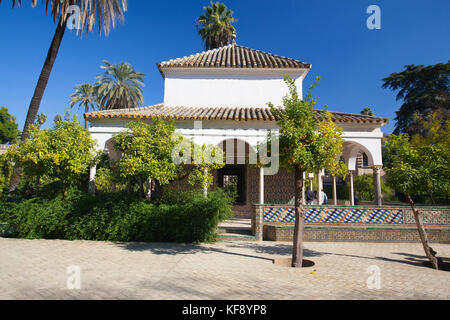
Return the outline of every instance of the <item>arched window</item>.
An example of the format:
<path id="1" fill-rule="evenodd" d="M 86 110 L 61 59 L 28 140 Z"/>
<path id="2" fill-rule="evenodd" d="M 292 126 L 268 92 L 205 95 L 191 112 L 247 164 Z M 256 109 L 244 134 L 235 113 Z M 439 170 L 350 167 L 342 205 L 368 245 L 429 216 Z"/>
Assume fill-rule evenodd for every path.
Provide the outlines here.
<path id="1" fill-rule="evenodd" d="M 364 153 L 362 154 L 363 158 L 363 167 L 367 167 L 369 166 L 369 162 L 368 157 L 366 153 Z"/>

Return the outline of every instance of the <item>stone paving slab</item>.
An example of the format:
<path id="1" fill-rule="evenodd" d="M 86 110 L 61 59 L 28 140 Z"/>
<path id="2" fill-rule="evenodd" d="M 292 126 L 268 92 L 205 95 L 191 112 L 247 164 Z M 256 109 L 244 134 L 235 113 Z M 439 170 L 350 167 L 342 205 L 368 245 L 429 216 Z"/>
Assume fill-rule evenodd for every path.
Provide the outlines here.
<path id="1" fill-rule="evenodd" d="M 274 265 L 271 260 L 276 257 L 290 257 L 292 245 L 288 242 L 249 242 L 243 241 L 198 245 L 123 243 L 80 241 L 0 239 L 0 299 L 211 299 L 360 299 L 450 299 L 450 272 L 437 271 L 421 266 L 425 259 L 421 245 L 413 243 L 331 243 L 309 242 L 305 243 L 305 256 L 316 263 L 315 267 L 300 270 Z M 81 289 L 68 290 L 67 279 L 72 276 L 66 272 L 69 266 L 79 266 L 81 273 Z M 366 282 L 371 275 L 367 270 L 371 265 L 380 270 L 381 289 L 369 289 Z M 441 257 L 450 258 L 450 245 L 434 243 L 433 247 Z"/>

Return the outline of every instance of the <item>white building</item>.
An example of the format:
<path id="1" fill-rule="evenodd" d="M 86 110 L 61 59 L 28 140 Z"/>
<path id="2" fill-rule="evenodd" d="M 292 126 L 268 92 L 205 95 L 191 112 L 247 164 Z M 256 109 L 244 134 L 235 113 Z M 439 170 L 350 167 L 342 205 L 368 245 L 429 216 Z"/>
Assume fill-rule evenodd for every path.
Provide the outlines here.
<path id="1" fill-rule="evenodd" d="M 237 181 L 239 196 L 237 210 L 248 214 L 250 205 L 260 203 L 282 204 L 292 202 L 293 198 L 293 175 L 281 169 L 273 175 L 264 174 L 264 169 L 259 169 L 245 163 L 244 159 L 258 144 L 265 141 L 268 130 L 278 132 L 278 126 L 267 104 L 271 102 L 277 106 L 282 106 L 282 98 L 287 92 L 287 87 L 283 79 L 285 75 L 290 75 L 295 81 L 300 93 L 302 93 L 303 81 L 311 68 L 310 64 L 233 44 L 177 59 L 168 60 L 157 65 L 165 81 L 164 103 L 140 108 L 111 110 L 87 113 L 85 117 L 90 121 L 90 132 L 97 141 L 99 149 L 112 153 L 112 136 L 126 127 L 127 122 L 138 119 L 149 121 L 154 118 L 174 119 L 178 131 L 188 137 L 193 137 L 196 143 L 220 145 L 229 152 L 235 144 L 235 156 L 232 155 L 224 168 L 215 173 L 214 185 L 222 186 L 231 175 Z M 332 112 L 334 122 L 344 130 L 344 141 L 343 156 L 352 173 L 356 170 L 357 159 L 361 152 L 365 154 L 366 164 L 374 169 L 374 185 L 377 204 L 381 204 L 380 171 L 382 164 L 381 144 L 382 134 L 381 127 L 389 121 L 383 118 L 338 112 Z M 94 169 L 90 174 L 94 176 Z"/>

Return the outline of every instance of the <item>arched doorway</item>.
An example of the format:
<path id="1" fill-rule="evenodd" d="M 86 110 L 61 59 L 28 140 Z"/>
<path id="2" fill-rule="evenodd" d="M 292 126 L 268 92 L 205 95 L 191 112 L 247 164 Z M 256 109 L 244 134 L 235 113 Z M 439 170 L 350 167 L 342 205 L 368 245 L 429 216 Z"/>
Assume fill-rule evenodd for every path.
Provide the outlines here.
<path id="1" fill-rule="evenodd" d="M 225 156 L 225 166 L 216 172 L 216 186 L 222 188 L 227 191 L 235 193 L 236 198 L 235 202 L 234 211 L 239 214 L 246 215 L 250 213 L 251 204 L 255 201 L 253 194 L 254 189 L 256 189 L 252 182 L 254 179 L 254 171 L 256 171 L 252 164 L 252 160 L 256 154 L 254 149 L 250 144 L 243 140 L 235 138 L 232 138 L 221 141 L 218 145 L 224 152 Z"/>

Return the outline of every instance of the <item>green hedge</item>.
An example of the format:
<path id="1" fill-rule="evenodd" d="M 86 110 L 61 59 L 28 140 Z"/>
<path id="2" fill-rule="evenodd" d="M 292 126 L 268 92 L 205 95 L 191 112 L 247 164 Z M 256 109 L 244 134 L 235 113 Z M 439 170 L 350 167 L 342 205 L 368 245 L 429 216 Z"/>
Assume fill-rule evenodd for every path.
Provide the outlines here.
<path id="1" fill-rule="evenodd" d="M 337 199 L 342 200 L 348 200 L 349 198 L 349 189 L 347 185 L 345 184 L 340 184 L 336 186 Z M 329 200 L 328 203 L 331 203 L 333 198 L 333 194 L 332 187 L 334 186 L 330 185 L 327 184 L 323 186 L 324 192 L 326 193 Z"/>
<path id="2" fill-rule="evenodd" d="M 199 192 L 180 195 L 177 202 L 169 204 L 165 203 L 153 204 L 142 199 L 119 193 L 108 193 L 96 195 L 89 195 L 79 192 L 71 192 L 65 201 L 58 197 L 52 199 L 38 198 L 24 199 L 17 201 L 3 201 L 0 205 L 0 222 L 6 222 L 13 233 L 13 237 L 32 239 L 54 239 L 116 241 L 125 242 L 131 241 L 154 242 L 210 242 L 216 240 L 216 230 L 219 222 L 231 217 L 231 200 L 221 191 L 210 192 L 206 200 Z"/>

